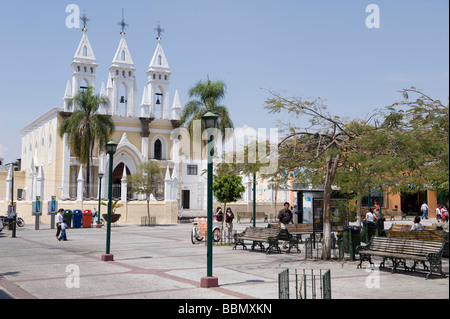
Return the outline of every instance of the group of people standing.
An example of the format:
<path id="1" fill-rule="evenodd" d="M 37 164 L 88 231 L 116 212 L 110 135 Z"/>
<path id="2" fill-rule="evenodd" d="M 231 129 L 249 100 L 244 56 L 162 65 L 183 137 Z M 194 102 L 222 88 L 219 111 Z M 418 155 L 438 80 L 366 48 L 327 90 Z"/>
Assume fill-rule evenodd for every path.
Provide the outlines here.
<path id="1" fill-rule="evenodd" d="M 449 218 L 448 210 L 447 209 L 445 205 L 439 205 L 438 203 L 436 210 L 436 218 L 437 222 L 447 223 Z M 429 209 L 428 205 L 424 202 L 421 207 L 420 210 L 422 214 L 422 219 L 428 219 L 428 213 Z"/>
<path id="2" fill-rule="evenodd" d="M 233 228 L 234 213 L 232 211 L 230 207 L 226 208 L 226 213 L 224 215 L 221 207 L 216 208 L 216 212 L 213 219 L 218 222 L 225 222 L 228 229 L 228 232 L 231 233 Z"/>
<path id="3" fill-rule="evenodd" d="M 449 214 L 447 209 L 445 205 L 442 205 L 442 206 L 438 204 L 436 210 L 436 216 L 437 222 L 448 223 L 449 219 Z"/>

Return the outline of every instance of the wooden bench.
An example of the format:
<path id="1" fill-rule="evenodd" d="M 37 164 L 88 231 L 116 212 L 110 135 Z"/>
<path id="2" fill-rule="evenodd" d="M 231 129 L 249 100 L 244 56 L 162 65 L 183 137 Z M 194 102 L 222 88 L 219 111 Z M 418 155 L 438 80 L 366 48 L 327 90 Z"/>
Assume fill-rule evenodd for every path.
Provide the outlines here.
<path id="1" fill-rule="evenodd" d="M 279 246 L 279 241 L 287 241 L 289 244 L 288 251 L 289 253 L 292 247 L 296 247 L 298 252 L 300 251 L 298 247 L 298 240 L 289 234 L 288 230 L 260 227 L 247 227 L 244 232 L 235 235 L 235 245 L 232 249 L 236 249 L 237 245 L 242 245 L 244 249 L 247 249 L 244 240 L 252 241 L 251 251 L 253 251 L 257 245 L 259 246 L 261 251 L 265 251 L 266 253 L 270 253 L 274 251 L 281 253 L 281 250 Z M 269 246 L 266 248 L 263 243 L 268 243 Z"/>
<path id="2" fill-rule="evenodd" d="M 393 231 L 389 230 L 386 232 L 388 237 L 397 238 L 412 239 L 421 240 L 440 241 L 445 243 L 443 253 L 443 257 L 448 258 L 449 256 L 449 234 L 441 229 L 442 230 L 432 229 L 434 230 L 412 231 Z"/>
<path id="3" fill-rule="evenodd" d="M 442 258 L 444 242 L 438 241 L 428 241 L 397 238 L 385 237 L 373 237 L 367 246 L 359 246 L 355 249 L 360 255 L 360 263 L 356 266 L 361 269 L 362 261 L 369 261 L 370 265 L 374 264 L 371 259 L 372 255 L 384 258 L 380 264 L 380 268 L 384 267 L 386 259 L 390 259 L 393 264 L 392 271 L 395 271 L 402 263 L 405 271 L 415 271 L 417 263 L 422 263 L 424 267 L 424 270 L 430 270 L 426 277 L 428 279 L 430 275 L 436 272 L 440 274 L 440 276 L 445 277 L 445 275 L 442 271 Z M 410 260 L 414 261 L 414 265 L 411 267 L 406 267 L 406 260 Z M 424 263 L 429 262 L 429 267 Z"/>
<path id="4" fill-rule="evenodd" d="M 396 217 L 401 217 L 401 220 L 405 220 L 407 219 L 406 214 L 401 211 L 382 211 L 383 218 L 384 217 L 390 217 L 390 220 L 395 220 Z"/>
<path id="5" fill-rule="evenodd" d="M 316 233 L 319 234 L 323 233 L 323 230 L 318 230 L 316 229 L 314 233 L 313 225 L 314 226 L 312 223 L 306 223 L 304 224 L 288 224 L 288 230 L 291 235 L 296 235 L 311 234 Z M 331 230 L 333 232 L 338 232 L 343 231 L 343 227 L 341 226 L 332 225 Z M 273 223 L 268 225 L 268 227 L 275 228 L 279 228 L 278 223 Z"/>
<path id="6" fill-rule="evenodd" d="M 412 227 L 412 224 L 392 224 L 390 229 L 387 231 L 410 231 Z M 424 228 L 424 230 L 436 230 L 436 227 L 434 226 L 423 226 Z"/>
<path id="7" fill-rule="evenodd" d="M 249 218 L 251 223 L 252 220 L 253 222 L 253 212 L 237 212 L 237 222 L 240 223 L 240 220 L 244 218 Z M 263 212 L 256 212 L 255 215 L 256 215 L 256 219 L 264 219 L 264 222 L 268 222 L 268 216 Z"/>

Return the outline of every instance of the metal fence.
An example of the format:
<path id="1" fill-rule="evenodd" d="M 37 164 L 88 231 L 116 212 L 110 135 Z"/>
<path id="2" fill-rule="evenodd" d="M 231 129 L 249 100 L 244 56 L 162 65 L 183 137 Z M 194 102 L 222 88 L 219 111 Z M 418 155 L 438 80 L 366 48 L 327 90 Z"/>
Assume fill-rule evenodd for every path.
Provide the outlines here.
<path id="1" fill-rule="evenodd" d="M 315 239 L 311 235 L 311 237 L 305 239 L 305 259 L 312 258 L 321 258 L 322 254 L 323 244 L 323 239 L 319 240 Z M 332 236 L 331 247 L 331 257 L 340 260 L 344 259 L 344 251 L 343 242 L 341 239 L 337 240 Z"/>
<path id="2" fill-rule="evenodd" d="M 221 233 L 219 241 L 213 241 L 213 245 L 228 245 L 235 244 L 235 236 L 234 236 L 237 232 L 238 231 L 233 231 L 229 232 L 228 230 L 222 230 Z"/>
<path id="3" fill-rule="evenodd" d="M 287 269 L 278 274 L 279 299 L 331 299 L 331 275 L 330 270 L 310 270 L 308 271 L 304 269 L 301 271 L 295 269 L 294 274 L 290 274 L 289 269 Z M 289 286 L 292 281 L 294 283 L 293 287 Z"/>
<path id="4" fill-rule="evenodd" d="M 141 226 L 152 226 L 156 225 L 156 217 L 150 216 L 150 220 L 148 217 L 149 216 L 142 216 L 141 219 Z"/>

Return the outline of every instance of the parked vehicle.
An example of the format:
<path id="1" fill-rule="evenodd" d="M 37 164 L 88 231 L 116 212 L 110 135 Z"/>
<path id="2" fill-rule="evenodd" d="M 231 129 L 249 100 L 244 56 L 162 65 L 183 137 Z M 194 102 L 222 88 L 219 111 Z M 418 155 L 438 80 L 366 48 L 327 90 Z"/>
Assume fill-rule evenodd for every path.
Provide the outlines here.
<path id="1" fill-rule="evenodd" d="M 0 233 L 3 229 L 3 228 L 12 226 L 14 222 L 14 220 L 9 218 L 5 216 L 0 216 Z M 16 217 L 16 225 L 19 227 L 24 227 L 25 225 L 25 224 L 24 220 L 20 217 Z"/>

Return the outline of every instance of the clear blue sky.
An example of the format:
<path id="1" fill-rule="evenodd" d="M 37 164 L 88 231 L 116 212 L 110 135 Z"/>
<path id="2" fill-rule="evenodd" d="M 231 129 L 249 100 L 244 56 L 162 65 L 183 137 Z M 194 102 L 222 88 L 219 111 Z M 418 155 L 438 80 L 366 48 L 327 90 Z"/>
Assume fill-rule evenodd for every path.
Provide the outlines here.
<path id="1" fill-rule="evenodd" d="M 382 0 L 310 1 L 290 0 L 211 0 L 95 1 L 73 0 L 25 1 L 2 1 L 0 13 L 0 59 L 1 63 L 0 90 L 0 156 L 9 161 L 20 157 L 21 138 L 20 130 L 54 106 L 61 106 L 67 80 L 71 78 L 70 65 L 82 35 L 81 29 L 67 29 L 65 7 L 72 3 L 83 9 L 91 20 L 88 25 L 88 35 L 99 65 L 96 84 L 99 91 L 102 80 L 107 80 L 108 71 L 120 39 L 120 28 L 117 24 L 121 19 L 122 7 L 129 26 L 126 31 L 127 42 L 136 67 L 139 102 L 146 82 L 146 71 L 156 46 L 155 28 L 159 21 L 164 30 L 162 43 L 173 74 L 171 80 L 171 104 L 175 88 L 179 90 L 182 106 L 189 102 L 187 91 L 195 82 L 207 78 L 226 81 L 228 93 L 224 103 L 229 109 L 236 128 L 246 125 L 256 128 L 274 128 L 278 119 L 288 120 L 286 116 L 270 115 L 263 107 L 267 94 L 263 88 L 285 91 L 286 96 L 322 97 L 326 99 L 329 112 L 340 116 L 362 117 L 374 109 L 392 104 L 402 97 L 397 91 L 412 86 L 422 89 L 428 94 L 447 103 L 449 82 L 449 2 L 445 0 Z M 380 28 L 367 29 L 365 7 L 372 3 L 378 5 L 380 10 Z"/>

